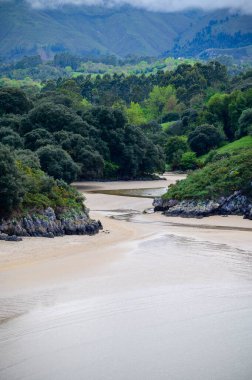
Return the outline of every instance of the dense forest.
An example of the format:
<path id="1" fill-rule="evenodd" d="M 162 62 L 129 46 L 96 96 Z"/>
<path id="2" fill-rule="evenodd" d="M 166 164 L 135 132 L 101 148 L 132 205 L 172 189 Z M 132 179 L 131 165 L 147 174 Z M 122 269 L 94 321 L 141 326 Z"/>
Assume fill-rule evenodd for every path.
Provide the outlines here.
<path id="1" fill-rule="evenodd" d="M 68 184 L 78 179 L 130 179 L 150 177 L 167 169 L 189 171 L 205 167 L 213 162 L 219 162 L 233 155 L 233 151 L 242 153 L 243 149 L 252 150 L 252 91 L 251 84 L 252 72 L 248 71 L 233 77 L 228 76 L 226 67 L 217 62 L 209 63 L 181 64 L 171 71 L 160 70 L 155 74 L 127 75 L 123 74 L 85 75 L 69 78 L 50 79 L 41 83 L 39 88 L 27 85 L 22 88 L 4 86 L 0 88 L 0 141 L 1 169 L 0 203 L 1 212 L 9 212 L 15 209 L 25 210 L 72 203 L 74 207 L 79 207 L 80 201 L 77 194 Z"/>

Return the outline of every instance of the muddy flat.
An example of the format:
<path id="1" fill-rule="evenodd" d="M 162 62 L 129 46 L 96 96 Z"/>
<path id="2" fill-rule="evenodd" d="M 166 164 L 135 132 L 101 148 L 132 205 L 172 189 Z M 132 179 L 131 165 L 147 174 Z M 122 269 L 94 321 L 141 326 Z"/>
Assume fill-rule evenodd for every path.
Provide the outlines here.
<path id="1" fill-rule="evenodd" d="M 131 190 L 142 189 L 151 196 L 159 189 L 165 189 L 183 175 L 170 174 L 162 181 L 89 182 L 75 184 L 85 195 L 93 218 L 102 220 L 104 231 L 95 236 L 68 236 L 53 239 L 25 238 L 21 243 L 0 242 L 0 350 L 0 379 L 12 380 L 17 379 L 45 380 L 49 379 L 132 380 L 168 380 L 248 380 L 252 378 L 252 222 L 235 216 L 197 219 L 168 218 L 162 215 L 142 212 L 151 208 L 151 199 L 147 197 L 130 196 L 106 194 L 106 191 Z"/>

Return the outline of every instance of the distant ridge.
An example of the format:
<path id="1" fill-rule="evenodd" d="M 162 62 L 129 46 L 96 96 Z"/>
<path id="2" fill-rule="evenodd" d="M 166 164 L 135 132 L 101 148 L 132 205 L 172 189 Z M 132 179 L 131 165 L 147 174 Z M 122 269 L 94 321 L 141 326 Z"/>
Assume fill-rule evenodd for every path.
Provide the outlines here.
<path id="1" fill-rule="evenodd" d="M 33 55 L 39 53 L 44 59 L 51 56 L 58 52 L 68 51 L 74 54 L 83 55 L 91 52 L 96 53 L 107 53 L 125 56 L 129 54 L 157 56 L 166 51 L 166 55 L 185 56 L 197 56 L 207 49 L 216 48 L 214 49 L 239 48 L 245 46 L 252 45 L 252 16 L 230 14 L 224 10 L 207 13 L 202 11 L 187 11 L 176 13 L 157 13 L 137 9 L 127 6 L 119 8 L 83 7 L 67 6 L 56 9 L 34 9 L 23 0 L 12 0 L 8 1 L 0 1 L 0 58 L 15 59 L 25 55 Z"/>

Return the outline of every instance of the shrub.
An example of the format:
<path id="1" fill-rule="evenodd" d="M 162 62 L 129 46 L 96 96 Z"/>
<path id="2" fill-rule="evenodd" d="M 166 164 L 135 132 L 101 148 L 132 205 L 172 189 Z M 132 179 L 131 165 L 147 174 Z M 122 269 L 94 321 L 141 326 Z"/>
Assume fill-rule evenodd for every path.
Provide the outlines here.
<path id="1" fill-rule="evenodd" d="M 213 126 L 213 125 L 206 124 L 204 125 L 198 126 L 194 131 L 189 134 L 188 138 L 188 142 L 190 147 L 198 156 L 207 153 L 213 148 L 219 147 L 222 141 L 222 137 L 218 129 Z"/>
<path id="2" fill-rule="evenodd" d="M 248 134 L 251 134 L 252 130 L 252 108 L 251 108 L 244 110 L 241 115 L 238 122 L 239 124 L 239 128 L 237 132 L 237 136 L 240 137 L 242 137 Z"/>
<path id="3" fill-rule="evenodd" d="M 230 157 L 208 164 L 202 169 L 197 170 L 189 175 L 186 179 L 178 182 L 174 185 L 171 185 L 164 197 L 170 199 L 174 198 L 179 200 L 188 199 L 217 199 L 222 196 L 229 196 L 235 191 L 240 190 L 252 198 L 252 187 L 251 183 L 252 173 L 252 149 L 244 149 L 240 152 L 236 152 Z"/>
<path id="4" fill-rule="evenodd" d="M 62 149 L 57 147 L 48 145 L 39 149 L 37 152 L 41 164 L 41 168 L 47 173 L 52 176 L 56 179 L 62 179 L 68 183 L 70 183 L 76 179 L 79 173 L 79 167 L 72 159 L 69 154 Z"/>
<path id="5" fill-rule="evenodd" d="M 23 178 L 16 164 L 12 154 L 9 148 L 1 144 L 0 145 L 0 213 L 11 212 L 14 208 L 19 206 L 22 201 L 25 191 Z"/>
<path id="6" fill-rule="evenodd" d="M 182 170 L 186 171 L 189 170 L 195 170 L 198 166 L 197 158 L 195 153 L 193 152 L 185 152 L 182 156 L 179 165 L 179 169 Z"/>

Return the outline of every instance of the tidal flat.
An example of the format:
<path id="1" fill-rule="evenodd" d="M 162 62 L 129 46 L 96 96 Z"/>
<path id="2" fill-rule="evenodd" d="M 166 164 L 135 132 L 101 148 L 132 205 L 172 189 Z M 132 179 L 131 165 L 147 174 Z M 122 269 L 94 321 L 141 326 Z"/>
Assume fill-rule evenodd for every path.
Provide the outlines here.
<path id="1" fill-rule="evenodd" d="M 88 379 L 93 380 L 137 380 L 141 379 L 160 380 L 247 380 L 252 378 L 251 352 L 252 348 L 252 222 L 237 216 L 223 217 L 217 216 L 201 219 L 185 219 L 168 217 L 150 212 L 143 214 L 144 210 L 151 208 L 151 199 L 147 197 L 112 195 L 106 191 L 143 189 L 146 196 L 175 182 L 182 175 L 168 174 L 165 181 L 89 182 L 75 184 L 86 196 L 91 217 L 101 220 L 105 230 L 96 236 L 66 236 L 54 239 L 26 238 L 21 243 L 0 242 L 0 350 L 0 378 L 6 380 Z"/>

